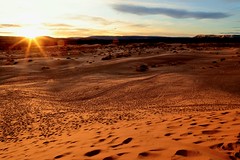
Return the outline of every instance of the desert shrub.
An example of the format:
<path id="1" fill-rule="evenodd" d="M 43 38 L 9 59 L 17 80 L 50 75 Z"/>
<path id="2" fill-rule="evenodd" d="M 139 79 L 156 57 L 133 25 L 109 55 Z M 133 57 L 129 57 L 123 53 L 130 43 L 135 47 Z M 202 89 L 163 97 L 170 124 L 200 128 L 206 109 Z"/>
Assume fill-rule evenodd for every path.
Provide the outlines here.
<path id="1" fill-rule="evenodd" d="M 149 69 L 148 65 L 144 64 L 140 64 L 142 65 L 137 66 L 136 71 L 140 72 L 144 72 L 149 70 Z"/>
<path id="2" fill-rule="evenodd" d="M 221 58 L 220 60 L 221 62 L 226 60 L 226 58 Z"/>
<path id="3" fill-rule="evenodd" d="M 213 64 L 216 64 L 218 62 L 216 61 L 212 61 Z"/>
<path id="4" fill-rule="evenodd" d="M 51 69 L 49 68 L 50 67 L 44 66 L 40 69 L 45 70 Z"/>

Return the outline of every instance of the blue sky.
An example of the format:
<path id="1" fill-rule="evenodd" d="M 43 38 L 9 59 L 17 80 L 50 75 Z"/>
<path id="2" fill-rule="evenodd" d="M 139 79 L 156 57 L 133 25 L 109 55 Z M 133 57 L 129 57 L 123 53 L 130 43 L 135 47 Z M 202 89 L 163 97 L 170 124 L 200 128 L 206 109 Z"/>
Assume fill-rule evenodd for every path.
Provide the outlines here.
<path id="1" fill-rule="evenodd" d="M 8 0 L 6 1 L 0 1 L 1 8 L 0 13 L 0 35 L 19 35 L 24 36 L 31 35 L 47 35 L 57 37 L 83 37 L 95 35 L 143 35 L 166 36 L 193 36 L 199 34 L 240 34 L 240 0 L 203 0 L 199 1 L 195 0 L 80 0 Z"/>

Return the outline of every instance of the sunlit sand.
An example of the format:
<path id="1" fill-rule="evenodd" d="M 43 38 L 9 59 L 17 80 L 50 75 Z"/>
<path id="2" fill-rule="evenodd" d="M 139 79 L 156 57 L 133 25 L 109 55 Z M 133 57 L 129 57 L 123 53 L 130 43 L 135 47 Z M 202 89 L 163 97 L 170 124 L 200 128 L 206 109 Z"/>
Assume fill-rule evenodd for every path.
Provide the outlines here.
<path id="1" fill-rule="evenodd" d="M 0 159 L 13 160 L 17 159 L 48 160 L 52 159 L 81 160 L 87 159 L 98 160 L 132 160 L 139 159 L 160 160 L 178 160 L 182 159 L 197 160 L 224 160 L 239 159 L 240 139 L 240 100 L 240 88 L 239 84 L 240 74 L 240 50 L 238 46 L 222 47 L 215 44 L 173 44 L 157 43 L 153 45 L 145 43 L 121 45 L 112 44 L 108 45 L 98 45 L 55 46 L 41 47 L 33 36 L 26 47 L 21 50 L 1 51 L 0 57 Z"/>

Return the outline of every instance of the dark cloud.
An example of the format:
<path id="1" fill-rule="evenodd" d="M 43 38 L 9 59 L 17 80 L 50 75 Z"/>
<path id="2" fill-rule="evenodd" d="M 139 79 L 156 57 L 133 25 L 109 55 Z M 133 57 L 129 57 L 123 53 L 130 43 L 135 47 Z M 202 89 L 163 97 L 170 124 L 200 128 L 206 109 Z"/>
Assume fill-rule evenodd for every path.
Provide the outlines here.
<path id="1" fill-rule="evenodd" d="M 139 15 L 152 15 L 159 14 L 166 15 L 173 18 L 186 18 L 205 19 L 219 19 L 229 17 L 230 15 L 226 13 L 220 12 L 209 12 L 193 11 L 189 11 L 181 9 L 163 8 L 153 8 L 141 6 L 131 5 L 115 4 L 117 5 L 113 5 L 113 8 L 118 11 L 128 13 Z"/>
<path id="2" fill-rule="evenodd" d="M 20 25 L 14 24 L 0 24 L 0 28 L 13 28 L 22 27 Z"/>

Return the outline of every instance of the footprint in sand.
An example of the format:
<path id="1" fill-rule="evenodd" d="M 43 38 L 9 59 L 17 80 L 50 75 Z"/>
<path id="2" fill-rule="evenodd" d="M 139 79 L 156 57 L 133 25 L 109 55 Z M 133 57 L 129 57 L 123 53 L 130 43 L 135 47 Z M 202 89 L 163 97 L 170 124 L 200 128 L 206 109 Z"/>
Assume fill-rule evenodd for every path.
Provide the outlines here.
<path id="1" fill-rule="evenodd" d="M 110 138 L 114 135 L 109 134 L 107 138 Z"/>
<path id="2" fill-rule="evenodd" d="M 163 136 L 170 136 L 174 134 L 175 133 L 167 133 Z"/>
<path id="3" fill-rule="evenodd" d="M 228 123 L 224 121 L 223 121 L 218 123 L 223 124 Z"/>
<path id="4" fill-rule="evenodd" d="M 231 125 L 236 126 L 234 125 L 239 126 L 240 124 L 240 123 L 234 123 Z"/>
<path id="5" fill-rule="evenodd" d="M 149 125 L 153 124 L 152 123 L 151 121 L 148 121 L 144 124 Z"/>
<path id="6" fill-rule="evenodd" d="M 204 142 L 204 141 L 199 140 L 199 141 L 192 142 L 195 144 L 200 144 Z"/>
<path id="7" fill-rule="evenodd" d="M 140 146 L 141 145 L 135 145 L 131 146 L 131 148 L 136 148 Z"/>
<path id="8" fill-rule="evenodd" d="M 184 133 L 179 136 L 186 136 L 194 134 L 191 132 L 186 132 L 188 133 Z"/>
<path id="9" fill-rule="evenodd" d="M 110 156 L 108 157 L 103 158 L 103 160 L 114 160 L 114 158 Z"/>
<path id="10" fill-rule="evenodd" d="M 123 153 L 119 153 L 116 155 L 121 156 L 125 154 L 128 154 L 130 152 L 121 152 Z"/>
<path id="11" fill-rule="evenodd" d="M 172 140 L 177 141 L 182 140 L 182 138 L 172 138 Z"/>
<path id="12" fill-rule="evenodd" d="M 110 146 L 113 148 L 115 148 L 122 145 L 127 144 L 131 142 L 133 138 L 132 139 L 131 137 L 126 139 L 121 143 L 116 145 Z"/>
<path id="13" fill-rule="evenodd" d="M 138 154 L 138 157 L 145 157 L 149 156 L 149 153 L 147 152 L 142 152 Z"/>
<path id="14" fill-rule="evenodd" d="M 193 156 L 198 156 L 200 153 L 198 151 L 194 151 L 182 149 L 177 151 L 176 151 L 175 155 L 180 156 L 186 157 Z"/>
<path id="15" fill-rule="evenodd" d="M 91 157 L 96 155 L 100 153 L 102 151 L 100 149 L 96 149 L 96 150 L 91 151 L 84 154 L 84 156 Z"/>
<path id="16" fill-rule="evenodd" d="M 202 124 L 198 126 L 205 127 L 209 126 L 209 124 L 208 124 Z"/>
<path id="17" fill-rule="evenodd" d="M 129 138 L 125 139 L 122 143 L 123 144 L 127 144 L 131 142 L 133 138 Z"/>
<path id="18" fill-rule="evenodd" d="M 225 115 L 231 113 L 229 112 L 223 112 L 220 114 Z"/>
<path id="19" fill-rule="evenodd" d="M 206 130 L 202 131 L 202 134 L 215 134 L 220 132 L 220 130 Z"/>
<path id="20" fill-rule="evenodd" d="M 163 148 L 159 148 L 157 149 L 152 149 L 148 151 L 156 152 L 166 150 Z"/>
<path id="21" fill-rule="evenodd" d="M 214 145 L 213 145 L 208 148 L 214 149 L 219 148 L 222 146 L 223 146 L 224 143 L 219 143 Z"/>
<path id="22" fill-rule="evenodd" d="M 77 146 L 68 146 L 67 149 L 70 149 L 75 147 Z"/>
<path id="23" fill-rule="evenodd" d="M 197 125 L 197 123 L 192 123 L 189 125 L 193 125 L 191 126 Z"/>
<path id="24" fill-rule="evenodd" d="M 149 150 L 149 152 L 147 151 L 142 152 L 138 154 L 139 159 L 140 158 L 143 158 L 156 155 L 156 154 L 150 152 L 154 152 L 156 152 L 154 153 L 159 152 L 165 150 L 164 148 L 159 148 L 157 149 L 153 149 Z"/>
<path id="25" fill-rule="evenodd" d="M 176 121 L 182 119 L 180 118 L 176 118 L 171 121 Z"/>
<path id="26" fill-rule="evenodd" d="M 69 152 L 67 153 L 66 153 L 59 155 L 55 156 L 54 159 L 58 159 L 63 158 L 63 157 L 68 155 L 72 153 Z"/>
<path id="27" fill-rule="evenodd" d="M 98 143 L 99 142 L 104 142 L 106 140 L 104 139 L 99 139 Z"/>
<path id="28" fill-rule="evenodd" d="M 221 149 L 230 151 L 234 150 L 235 147 L 236 149 L 239 144 L 237 143 L 228 143 L 228 144 L 221 147 L 223 148 Z"/>
<path id="29" fill-rule="evenodd" d="M 221 150 L 227 151 L 225 152 L 230 156 L 228 157 L 232 160 L 235 160 L 240 159 L 240 152 L 238 151 L 240 147 L 240 144 L 238 140 L 236 143 L 226 143 L 228 144 L 221 143 L 213 145 L 208 148 L 212 149 L 216 149 Z"/>

